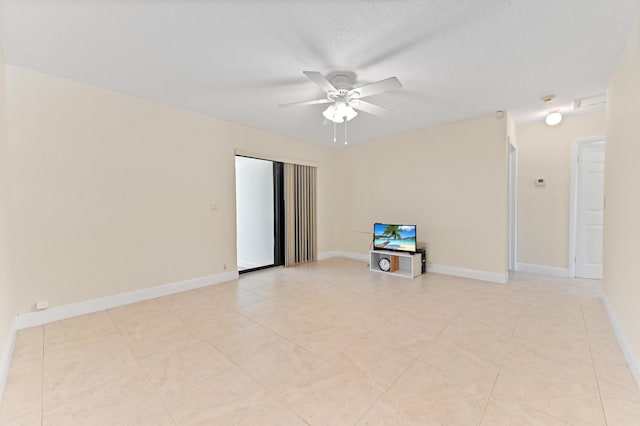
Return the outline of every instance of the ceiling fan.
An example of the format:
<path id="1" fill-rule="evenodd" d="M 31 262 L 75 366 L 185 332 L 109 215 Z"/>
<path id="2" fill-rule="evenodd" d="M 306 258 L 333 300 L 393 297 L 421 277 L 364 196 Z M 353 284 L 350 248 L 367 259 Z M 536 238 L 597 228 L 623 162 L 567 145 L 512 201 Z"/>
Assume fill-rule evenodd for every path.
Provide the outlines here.
<path id="1" fill-rule="evenodd" d="M 347 75 L 338 74 L 332 77 L 330 81 L 317 71 L 302 71 L 306 76 L 324 90 L 327 98 L 279 105 L 281 107 L 299 106 L 321 104 L 330 104 L 328 108 L 323 112 L 324 117 L 334 123 L 342 123 L 353 119 L 358 113 L 354 110 L 358 110 L 375 115 L 382 115 L 390 111 L 388 109 L 364 100 L 362 98 L 392 90 L 401 88 L 403 86 L 396 77 L 392 77 L 362 86 L 354 88 L 350 87 L 349 78 Z"/>

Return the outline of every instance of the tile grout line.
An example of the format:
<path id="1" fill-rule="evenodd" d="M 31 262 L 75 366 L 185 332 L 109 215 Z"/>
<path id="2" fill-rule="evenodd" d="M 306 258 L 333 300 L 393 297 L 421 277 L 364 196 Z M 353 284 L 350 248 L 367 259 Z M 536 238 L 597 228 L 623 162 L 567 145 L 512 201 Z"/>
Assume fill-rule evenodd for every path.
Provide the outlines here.
<path id="1" fill-rule="evenodd" d="M 40 417 L 40 422 L 41 426 L 45 425 L 44 424 L 44 392 L 45 360 L 45 327 L 46 326 L 42 325 L 42 360 L 41 383 L 41 394 Z"/>
<path id="2" fill-rule="evenodd" d="M 385 391 L 380 394 L 370 406 L 356 422 L 354 425 L 356 425 L 362 421 L 366 416 L 390 390 L 406 373 L 418 360 L 414 359 L 398 376 L 387 388 Z"/>
<path id="3" fill-rule="evenodd" d="M 484 407 L 483 412 L 478 423 L 478 426 L 480 426 L 481 425 L 483 421 L 490 402 L 494 392 L 495 386 L 500 376 L 500 374 L 502 370 L 502 365 L 501 365 L 496 376 L 494 380 L 486 402 Z M 503 359 L 504 361 L 504 356 Z"/>
<path id="4" fill-rule="evenodd" d="M 122 331 L 115 322 L 109 308 L 106 312 L 111 322 L 126 345 L 129 351 L 135 360 L 137 366 L 141 371 L 150 387 L 156 392 L 160 400 L 165 411 L 169 416 L 175 425 L 178 425 L 178 423 L 173 416 L 166 406 L 166 402 L 162 395 L 158 390 L 153 384 L 150 379 L 146 371 L 142 367 L 138 358 L 133 351 L 126 336 L 123 335 Z"/>
<path id="5" fill-rule="evenodd" d="M 277 401 L 281 403 L 295 416 L 308 425 L 308 422 L 299 416 L 296 412 L 292 410 L 281 401 L 279 397 L 271 392 L 261 383 L 253 377 L 250 373 L 220 350 L 216 345 L 204 336 L 195 328 L 177 315 L 170 309 L 163 305 L 163 308 L 172 315 L 205 342 L 218 352 L 234 366 L 247 375 L 247 377 L 267 394 L 272 397 Z M 224 311 L 227 312 L 232 312 L 236 313 L 258 325 L 273 332 L 280 337 L 288 341 L 288 339 L 260 324 L 238 311 L 237 307 Z M 182 390 L 184 391 L 192 388 L 219 375 L 223 374 L 228 370 L 225 370 L 203 380 L 193 384 Z M 257 407 L 252 407 L 245 416 L 238 420 L 235 424 L 239 423 L 250 416 L 257 411 Z M 170 416 L 178 426 L 178 422 L 174 419 L 172 414 L 167 410 Z M 308 352 L 310 352 L 293 342 L 290 342 Z M 166 404 L 165 398 L 161 395 L 162 402 Z M 204 296 L 211 300 L 215 300 L 205 294 Z M 259 302 L 254 302 L 244 306 L 246 306 Z M 263 299 L 267 300 L 268 298 Z"/>
<path id="6" fill-rule="evenodd" d="M 580 305 L 580 310 L 585 333 L 587 337 L 587 341 L 589 348 L 589 353 L 595 378 L 598 391 L 598 396 L 600 401 L 600 405 L 605 424 L 608 424 L 607 417 L 602 397 L 602 391 L 600 386 L 600 382 L 595 364 L 595 362 L 591 342 L 590 334 L 586 324 L 584 311 L 582 301 L 580 297 L 578 298 Z"/>
<path id="7" fill-rule="evenodd" d="M 355 424 L 356 425 L 366 417 L 366 416 L 378 403 L 388 392 L 406 373 L 411 367 L 417 363 L 422 363 L 418 358 L 427 348 L 426 346 L 416 357 L 412 358 L 412 361 L 398 376 L 387 388 L 384 392 L 382 392 L 365 412 L 357 421 Z M 462 312 L 464 309 L 464 307 L 453 317 L 452 317 L 448 324 L 435 336 L 433 340 L 440 336 Z M 393 349 L 381 343 L 373 341 L 365 336 L 363 338 L 372 342 L 379 344 L 384 347 L 395 353 L 400 353 Z M 381 323 L 378 327 L 381 327 L 385 323 Z M 466 305 L 470 302 L 466 302 L 464 306 L 466 307 Z M 403 353 L 399 355 L 405 356 Z M 400 315 L 398 313 L 396 317 Z"/>
<path id="8" fill-rule="evenodd" d="M 244 317 L 269 330 L 291 343 L 316 356 L 321 360 L 320 366 L 327 365 L 334 366 L 334 364 L 329 361 L 333 358 L 338 355 L 337 354 L 327 359 L 325 359 L 319 356 L 299 345 L 294 341 L 278 333 L 267 326 L 259 323 L 251 317 L 248 317 L 236 309 L 235 311 Z M 378 402 L 386 393 L 416 361 L 414 358 L 413 362 L 409 364 L 387 389 L 379 395 L 362 415 L 354 424 L 355 425 L 361 421 L 366 415 Z M 341 350 L 338 354 L 343 352 L 353 345 L 360 339 L 364 339 L 374 343 L 376 343 L 396 353 L 396 351 L 384 345 L 367 338 L 366 335 L 383 326 L 386 322 L 382 321 L 380 323 L 363 333 L 359 333 L 359 337 L 346 347 Z M 276 399 L 295 415 L 307 424 L 309 424 L 306 420 L 299 416 L 298 413 L 291 409 L 280 397 L 280 395 L 273 395 Z M 359 299 L 366 302 L 366 299 L 355 295 Z M 349 309 L 349 307 L 347 307 L 340 312 L 343 312 Z M 399 313 L 394 315 L 394 319 L 400 315 Z M 290 312 L 292 308 L 288 310 Z"/>
<path id="9" fill-rule="evenodd" d="M 507 352 L 506 350 L 502 357 L 498 371 L 495 378 L 486 402 L 482 415 L 478 424 L 480 426 L 484 420 L 490 402 L 493 395 L 494 390 L 503 368 L 505 359 L 507 358 Z M 519 311 L 510 335 L 509 341 L 512 342 L 514 338 L 515 331 L 517 327 L 518 322 L 522 316 L 523 308 L 522 303 L 518 302 L 520 306 Z"/>
<path id="10" fill-rule="evenodd" d="M 589 346 L 590 356 L 592 356 L 591 352 L 590 343 L 586 327 L 586 323 L 584 320 L 584 314 L 582 309 L 582 305 L 580 295 L 578 294 L 566 293 L 569 295 L 577 299 L 578 303 L 580 307 L 580 313 L 582 317 L 582 324 L 584 328 L 587 338 L 587 342 Z M 518 401 L 518 403 L 528 407 L 544 414 L 551 417 L 564 423 L 569 423 L 563 419 L 558 417 L 554 414 L 549 413 L 527 403 Z M 550 372 L 549 374 L 553 374 L 566 380 L 571 380 L 559 374 Z M 594 376 L 595 374 L 595 369 L 594 364 L 592 358 L 592 366 L 594 369 Z M 593 389 L 595 389 L 590 385 L 586 385 Z M 598 388 L 599 397 L 600 395 L 599 386 Z M 601 409 L 603 406 L 601 400 Z M 514 339 L 517 340 L 521 340 L 523 339 Z M 515 334 L 515 327 L 514 332 Z M 596 380 L 597 382 L 597 375 Z"/>
<path id="11" fill-rule="evenodd" d="M 233 365 L 245 374 L 254 383 L 259 387 L 267 394 L 283 405 L 290 413 L 309 426 L 309 423 L 296 412 L 289 407 L 281 400 L 279 396 L 271 392 L 261 383 L 257 380 L 247 371 L 224 353 L 212 342 L 207 338 L 201 334 L 198 330 L 174 313 L 173 310 L 163 305 L 163 308 L 171 314 L 178 320 L 191 330 L 200 338 L 218 352 Z M 326 361 L 299 345 L 295 342 L 264 325 L 259 323 L 252 318 L 247 316 L 237 309 L 267 300 L 272 297 L 266 297 L 256 292 L 254 294 L 264 298 L 264 300 L 252 302 L 242 306 L 237 306 L 233 308 L 225 310 L 224 312 L 232 312 L 237 314 L 257 325 L 266 329 L 272 332 L 279 337 L 299 348 L 315 356 L 321 361 L 320 365 L 324 365 Z M 239 423 L 250 416 L 257 411 L 257 407 L 252 407 L 245 416 L 238 420 L 235 424 Z M 213 376 L 190 386 L 186 389 L 192 388 L 225 372 L 221 372 Z M 176 424 L 178 424 L 168 410 L 167 411 Z M 204 296 L 213 301 L 214 299 L 205 294 Z M 161 394 L 161 398 L 166 405 L 166 402 Z M 242 290 L 246 292 L 251 290 Z"/>

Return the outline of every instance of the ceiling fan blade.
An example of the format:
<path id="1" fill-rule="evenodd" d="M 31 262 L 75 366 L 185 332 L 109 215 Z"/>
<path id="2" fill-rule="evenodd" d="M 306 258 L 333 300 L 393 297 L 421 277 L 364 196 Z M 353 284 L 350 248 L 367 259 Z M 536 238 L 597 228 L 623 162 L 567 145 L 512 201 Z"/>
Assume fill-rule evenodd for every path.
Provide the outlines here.
<path id="1" fill-rule="evenodd" d="M 304 74 L 326 92 L 337 91 L 337 90 L 323 75 L 318 72 L 312 71 L 303 71 Z"/>
<path id="2" fill-rule="evenodd" d="M 318 99 L 320 100 L 315 100 L 299 102 L 284 104 L 277 105 L 280 107 L 302 106 L 307 105 L 323 104 L 327 103 L 330 103 L 334 101 L 332 101 L 328 99 Z"/>
<path id="3" fill-rule="evenodd" d="M 373 95 L 392 90 L 401 88 L 403 87 L 399 80 L 395 77 L 391 77 L 389 78 L 350 90 L 350 94 L 358 93 L 359 95 L 357 97 L 361 98 Z"/>
<path id="4" fill-rule="evenodd" d="M 375 104 L 362 100 L 357 100 L 349 103 L 349 105 L 355 109 L 374 115 L 380 116 L 381 115 L 385 115 L 391 112 L 391 110 Z"/>

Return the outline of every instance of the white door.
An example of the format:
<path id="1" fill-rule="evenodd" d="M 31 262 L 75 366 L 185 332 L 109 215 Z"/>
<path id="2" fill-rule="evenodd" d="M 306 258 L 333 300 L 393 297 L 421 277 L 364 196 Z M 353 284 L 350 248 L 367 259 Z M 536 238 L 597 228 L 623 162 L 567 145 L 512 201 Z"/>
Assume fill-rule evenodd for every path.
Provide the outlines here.
<path id="1" fill-rule="evenodd" d="M 576 244 L 575 273 L 576 277 L 602 279 L 602 248 L 604 196 L 604 142 L 580 143 L 578 160 L 576 219 Z"/>

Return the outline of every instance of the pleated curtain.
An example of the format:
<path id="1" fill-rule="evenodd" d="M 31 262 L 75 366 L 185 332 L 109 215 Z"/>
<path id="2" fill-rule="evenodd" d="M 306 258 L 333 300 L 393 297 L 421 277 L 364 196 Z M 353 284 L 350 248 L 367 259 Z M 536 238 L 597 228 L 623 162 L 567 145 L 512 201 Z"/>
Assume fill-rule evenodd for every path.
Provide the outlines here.
<path id="1" fill-rule="evenodd" d="M 317 205 L 316 182 L 317 171 L 316 167 L 284 163 L 285 229 L 285 267 L 317 260 Z"/>

